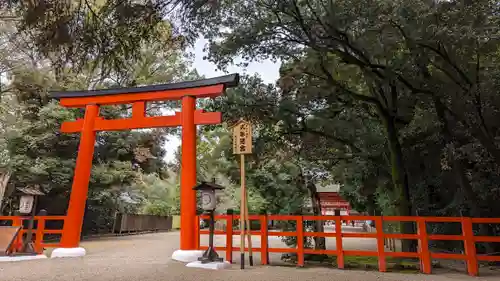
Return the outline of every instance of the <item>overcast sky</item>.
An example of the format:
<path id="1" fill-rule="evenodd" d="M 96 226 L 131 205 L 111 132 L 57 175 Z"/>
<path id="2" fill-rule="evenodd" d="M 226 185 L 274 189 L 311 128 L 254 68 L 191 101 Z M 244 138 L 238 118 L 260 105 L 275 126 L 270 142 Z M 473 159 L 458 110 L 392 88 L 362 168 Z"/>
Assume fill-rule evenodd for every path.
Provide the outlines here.
<path id="1" fill-rule="evenodd" d="M 227 73 L 238 73 L 243 74 L 245 73 L 250 74 L 257 73 L 260 75 L 264 82 L 270 83 L 274 83 L 278 77 L 279 65 L 270 61 L 259 62 L 252 63 L 245 69 L 234 66 L 228 67 Z M 199 74 L 203 75 L 208 78 L 224 75 L 225 73 L 218 71 L 215 65 L 202 59 L 207 54 L 202 51 L 207 41 L 204 39 L 199 39 L 196 43 L 194 49 L 194 60 L 193 67 L 197 70 Z M 177 148 L 180 144 L 180 136 L 173 136 L 168 138 L 166 145 L 167 154 L 165 160 L 169 161 L 173 160 L 174 154 Z"/>

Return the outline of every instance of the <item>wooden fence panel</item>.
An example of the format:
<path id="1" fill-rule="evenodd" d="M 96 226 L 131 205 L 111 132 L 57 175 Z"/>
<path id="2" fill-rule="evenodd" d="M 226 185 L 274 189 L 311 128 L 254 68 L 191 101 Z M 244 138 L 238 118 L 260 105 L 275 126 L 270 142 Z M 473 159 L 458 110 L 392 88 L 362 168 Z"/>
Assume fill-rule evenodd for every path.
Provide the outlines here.
<path id="1" fill-rule="evenodd" d="M 172 230 L 172 223 L 173 219 L 172 216 L 159 216 L 149 215 L 127 214 L 119 213 L 115 215 L 114 233 L 131 232 L 154 231 L 165 231 Z"/>

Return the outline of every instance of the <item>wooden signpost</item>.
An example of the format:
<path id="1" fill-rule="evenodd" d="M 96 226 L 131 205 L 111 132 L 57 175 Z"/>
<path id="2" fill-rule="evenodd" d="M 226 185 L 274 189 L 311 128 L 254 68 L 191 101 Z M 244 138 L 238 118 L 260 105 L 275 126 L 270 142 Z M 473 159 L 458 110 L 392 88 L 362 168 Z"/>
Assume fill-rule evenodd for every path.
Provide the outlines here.
<path id="1" fill-rule="evenodd" d="M 252 154 L 252 128 L 251 123 L 241 120 L 233 126 L 233 154 L 240 154 L 241 184 L 241 193 L 240 216 L 240 243 L 241 265 L 241 269 L 244 269 L 245 251 L 245 233 L 248 241 L 249 259 L 250 266 L 253 266 L 252 242 L 251 239 L 249 217 L 248 212 L 245 177 L 245 154 Z M 248 227 L 248 232 L 246 231 L 246 227 Z"/>

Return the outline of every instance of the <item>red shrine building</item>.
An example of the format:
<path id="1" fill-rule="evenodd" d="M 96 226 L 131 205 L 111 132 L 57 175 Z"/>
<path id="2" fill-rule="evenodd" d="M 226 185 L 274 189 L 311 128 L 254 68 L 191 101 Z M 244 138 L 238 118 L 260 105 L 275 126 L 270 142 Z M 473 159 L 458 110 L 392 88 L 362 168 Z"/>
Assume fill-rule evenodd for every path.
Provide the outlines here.
<path id="1" fill-rule="evenodd" d="M 350 205 L 340 194 L 340 185 L 336 184 L 330 184 L 332 185 L 318 186 L 317 191 L 319 195 L 322 215 L 352 215 L 358 212 L 354 211 L 356 210 L 352 210 Z"/>

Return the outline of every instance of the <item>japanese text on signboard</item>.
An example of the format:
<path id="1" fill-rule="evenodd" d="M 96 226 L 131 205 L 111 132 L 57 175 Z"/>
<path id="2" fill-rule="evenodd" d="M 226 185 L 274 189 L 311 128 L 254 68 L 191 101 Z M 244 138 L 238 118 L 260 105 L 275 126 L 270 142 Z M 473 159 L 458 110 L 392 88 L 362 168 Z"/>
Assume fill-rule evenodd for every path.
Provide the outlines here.
<path id="1" fill-rule="evenodd" d="M 236 125 L 233 130 L 233 154 L 252 154 L 252 135 L 251 124 L 247 122 L 242 121 Z"/>

